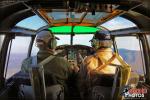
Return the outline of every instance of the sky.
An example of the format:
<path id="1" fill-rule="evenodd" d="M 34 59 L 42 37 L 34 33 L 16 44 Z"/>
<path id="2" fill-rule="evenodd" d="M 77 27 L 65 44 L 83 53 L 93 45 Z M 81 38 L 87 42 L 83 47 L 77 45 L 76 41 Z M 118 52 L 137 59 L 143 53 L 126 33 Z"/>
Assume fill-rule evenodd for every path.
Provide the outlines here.
<path id="1" fill-rule="evenodd" d="M 101 25 L 102 26 L 110 30 L 114 30 L 124 28 L 132 27 L 136 26 L 135 24 L 128 20 L 124 18 L 120 17 L 117 17 Z M 35 30 L 39 29 L 39 28 L 44 26 L 47 25 L 43 20 L 36 15 L 32 16 L 23 20 L 16 24 L 16 26 L 24 27 L 27 28 Z M 91 43 L 88 41 L 94 36 L 92 35 L 76 35 L 75 34 L 73 43 L 76 44 L 82 44 L 86 45 L 91 46 Z M 119 48 L 126 47 L 127 47 L 131 50 L 139 50 L 138 46 L 137 45 L 139 44 L 132 42 L 134 43 L 129 43 L 129 41 L 125 41 L 129 38 L 123 38 L 125 39 L 120 39 L 116 40 L 118 41 Z M 70 44 L 70 35 L 55 35 L 61 39 L 57 41 L 58 43 L 56 44 L 61 45 L 66 44 Z M 25 44 L 26 41 L 26 43 L 31 39 L 19 39 L 19 37 L 17 41 L 21 41 L 22 44 Z M 17 52 L 21 50 L 18 48 L 22 48 L 22 45 L 20 45 L 20 42 L 16 42 L 17 48 L 15 48 Z M 132 38 L 132 41 L 135 41 L 136 39 L 137 38 Z M 56 17 L 61 18 L 61 17 L 57 15 L 57 17 L 55 13 L 55 15 Z M 36 47 L 34 47 L 34 50 L 37 51 Z M 128 45 L 129 44 L 131 45 Z"/>

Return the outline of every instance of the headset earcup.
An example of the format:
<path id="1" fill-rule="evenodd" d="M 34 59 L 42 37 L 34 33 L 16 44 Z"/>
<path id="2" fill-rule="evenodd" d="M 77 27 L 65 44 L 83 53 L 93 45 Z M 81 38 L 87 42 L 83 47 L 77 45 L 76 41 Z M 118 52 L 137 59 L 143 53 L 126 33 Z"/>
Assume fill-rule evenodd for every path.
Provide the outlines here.
<path id="1" fill-rule="evenodd" d="M 48 44 L 47 44 L 49 49 L 51 49 L 51 40 L 49 40 Z"/>
<path id="2" fill-rule="evenodd" d="M 57 45 L 57 42 L 55 38 L 54 37 L 51 41 L 51 49 L 55 49 Z"/>
<path id="3" fill-rule="evenodd" d="M 57 45 L 57 42 L 55 38 L 51 38 L 53 39 L 49 40 L 48 45 L 49 48 L 51 49 L 55 49 Z"/>
<path id="4" fill-rule="evenodd" d="M 95 44 L 96 40 L 94 39 L 92 39 L 91 46 L 94 47 L 96 46 L 96 42 Z"/>
<path id="5" fill-rule="evenodd" d="M 98 49 L 100 45 L 98 40 L 94 39 L 93 39 L 91 43 L 92 47 L 95 47 L 93 48 Z"/>

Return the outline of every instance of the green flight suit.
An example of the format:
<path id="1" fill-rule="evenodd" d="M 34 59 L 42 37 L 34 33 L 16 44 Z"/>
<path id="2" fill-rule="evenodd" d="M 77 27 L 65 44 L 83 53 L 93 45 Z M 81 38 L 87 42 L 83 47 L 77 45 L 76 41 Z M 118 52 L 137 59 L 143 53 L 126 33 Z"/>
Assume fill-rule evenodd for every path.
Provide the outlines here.
<path id="1" fill-rule="evenodd" d="M 45 74 L 54 74 L 52 75 L 56 76 L 56 81 L 57 79 L 58 84 L 60 84 L 64 86 L 67 84 L 65 84 L 68 79 L 68 78 L 72 73 L 71 66 L 69 62 L 62 57 L 61 57 L 58 55 L 56 55 L 55 58 L 54 58 L 48 63 L 44 65 L 44 70 Z M 21 71 L 28 73 L 32 63 L 32 57 L 31 57 L 29 58 L 28 58 L 23 61 Z M 39 51 L 37 55 L 37 62 L 39 63 L 51 55 L 53 54 L 51 52 L 43 51 Z"/>

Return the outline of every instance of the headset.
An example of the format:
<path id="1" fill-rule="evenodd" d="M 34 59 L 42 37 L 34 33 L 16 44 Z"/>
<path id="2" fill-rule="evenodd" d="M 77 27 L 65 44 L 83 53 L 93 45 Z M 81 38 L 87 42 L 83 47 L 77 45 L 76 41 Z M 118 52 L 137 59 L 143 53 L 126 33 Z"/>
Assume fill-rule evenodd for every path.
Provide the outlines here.
<path id="1" fill-rule="evenodd" d="M 91 40 L 91 46 L 97 49 L 100 47 L 99 44 L 99 40 L 98 40 L 94 38 Z"/>
<path id="2" fill-rule="evenodd" d="M 91 40 L 91 46 L 95 48 L 95 49 L 104 48 L 110 48 L 112 45 L 112 40 L 101 40 L 94 38 Z"/>
<path id="3" fill-rule="evenodd" d="M 55 37 L 53 33 L 49 33 L 52 35 L 52 38 L 50 38 L 47 44 L 49 49 L 55 49 L 57 45 L 57 42 Z"/>
<path id="4" fill-rule="evenodd" d="M 91 46 L 95 48 L 96 49 L 103 48 L 107 48 L 111 47 L 112 43 L 112 42 L 111 38 L 109 34 L 111 34 L 107 31 L 103 30 L 99 31 L 97 31 L 96 34 L 95 33 L 91 41 Z"/>

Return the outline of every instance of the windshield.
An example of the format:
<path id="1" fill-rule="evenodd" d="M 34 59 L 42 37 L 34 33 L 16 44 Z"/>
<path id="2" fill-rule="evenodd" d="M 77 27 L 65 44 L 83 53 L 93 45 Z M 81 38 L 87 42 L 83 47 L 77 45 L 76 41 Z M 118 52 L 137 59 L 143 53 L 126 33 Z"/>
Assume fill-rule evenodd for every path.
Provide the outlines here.
<path id="1" fill-rule="evenodd" d="M 92 39 L 93 35 L 94 34 L 88 34 L 84 35 L 75 35 L 73 38 L 73 45 L 78 45 L 76 44 L 81 45 L 91 46 L 91 43 L 89 41 Z M 70 45 L 71 43 L 70 44 L 71 36 L 69 35 L 54 35 L 60 39 L 61 40 L 57 40 L 57 46 L 64 45 Z M 35 56 L 39 50 L 37 46 L 36 45 L 35 40 L 34 42 L 31 54 L 33 56 Z"/>
<path id="2" fill-rule="evenodd" d="M 54 35 L 60 39 L 61 40 L 57 40 L 57 44 L 58 46 L 61 45 L 69 45 L 70 43 L 70 35 Z"/>
<path id="3" fill-rule="evenodd" d="M 87 35 L 75 35 L 73 40 L 73 44 L 77 44 L 84 45 L 91 46 L 91 42 L 88 42 L 93 38 L 93 34 L 89 34 Z"/>
<path id="4" fill-rule="evenodd" d="M 80 44 L 80 45 L 84 45 L 91 46 L 91 43 L 89 41 L 92 39 L 93 35 L 94 34 L 87 34 L 85 35 L 75 35 L 73 38 L 73 45 Z M 61 45 L 67 45 L 65 44 L 70 45 L 71 36 L 69 35 L 56 35 L 56 37 L 57 37 L 61 40 L 57 40 L 57 44 L 58 46 Z"/>

